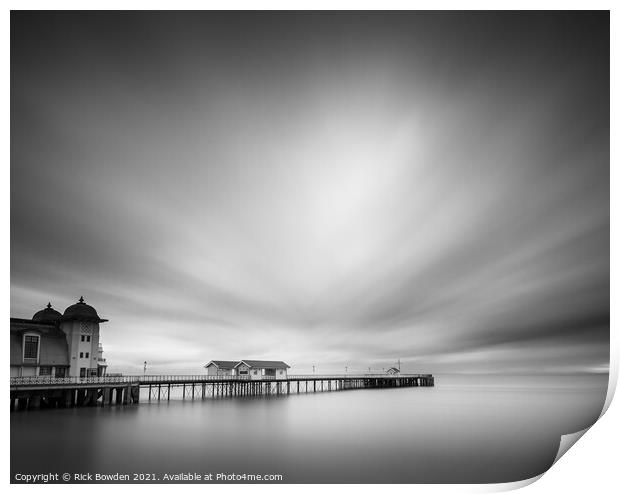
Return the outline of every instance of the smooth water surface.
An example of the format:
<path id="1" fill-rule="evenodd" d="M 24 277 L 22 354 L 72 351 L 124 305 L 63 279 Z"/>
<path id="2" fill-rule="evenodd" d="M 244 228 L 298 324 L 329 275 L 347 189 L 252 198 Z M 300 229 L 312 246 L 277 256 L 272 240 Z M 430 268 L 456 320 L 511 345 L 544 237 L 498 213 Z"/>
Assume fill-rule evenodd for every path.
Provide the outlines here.
<path id="1" fill-rule="evenodd" d="M 11 413 L 11 478 L 17 473 L 69 472 L 112 473 L 154 473 L 160 481 L 164 473 L 233 473 L 283 474 L 283 482 L 479 483 L 517 481 L 537 475 L 549 468 L 556 455 L 561 435 L 591 426 L 600 413 L 605 398 L 607 375 L 588 377 L 487 379 L 437 376 L 435 388 L 410 388 L 355 390 L 272 397 L 148 401 L 144 393 L 138 406 L 43 410 Z"/>

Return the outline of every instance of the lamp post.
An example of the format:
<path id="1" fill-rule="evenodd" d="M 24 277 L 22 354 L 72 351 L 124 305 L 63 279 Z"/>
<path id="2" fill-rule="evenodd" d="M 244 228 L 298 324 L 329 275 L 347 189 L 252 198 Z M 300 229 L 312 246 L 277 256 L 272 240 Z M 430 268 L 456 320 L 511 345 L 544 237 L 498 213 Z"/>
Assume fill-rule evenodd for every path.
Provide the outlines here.
<path id="1" fill-rule="evenodd" d="M 315 372 L 315 367 L 313 364 L 312 368 L 313 370 L 313 375 Z"/>
<path id="2" fill-rule="evenodd" d="M 147 366 L 147 361 L 144 361 L 144 375 L 146 374 Z"/>

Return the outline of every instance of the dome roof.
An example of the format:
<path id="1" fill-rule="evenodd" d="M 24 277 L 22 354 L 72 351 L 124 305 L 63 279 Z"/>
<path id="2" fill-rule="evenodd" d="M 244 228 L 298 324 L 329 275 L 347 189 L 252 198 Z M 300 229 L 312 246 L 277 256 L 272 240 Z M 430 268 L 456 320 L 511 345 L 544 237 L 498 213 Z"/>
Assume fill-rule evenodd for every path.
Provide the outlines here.
<path id="1" fill-rule="evenodd" d="M 83 297 L 81 297 L 77 303 L 70 306 L 66 309 L 63 315 L 63 319 L 73 319 L 90 320 L 94 320 L 101 321 L 95 309 L 91 306 L 85 303 Z"/>
<path id="2" fill-rule="evenodd" d="M 35 313 L 31 320 L 46 323 L 53 323 L 57 321 L 62 317 L 61 313 L 57 311 L 52 308 L 51 303 L 48 302 L 47 307 Z"/>

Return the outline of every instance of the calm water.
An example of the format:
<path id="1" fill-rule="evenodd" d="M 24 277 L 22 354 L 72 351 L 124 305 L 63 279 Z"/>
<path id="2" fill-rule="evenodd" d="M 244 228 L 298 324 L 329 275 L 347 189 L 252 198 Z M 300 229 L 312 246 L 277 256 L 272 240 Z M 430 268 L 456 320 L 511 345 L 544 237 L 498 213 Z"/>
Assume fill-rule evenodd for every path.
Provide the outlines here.
<path id="1" fill-rule="evenodd" d="M 282 474 L 285 482 L 329 483 L 334 482 L 363 483 L 505 482 L 525 479 L 543 473 L 551 464 L 557 452 L 561 435 L 591 426 L 603 407 L 607 384 L 606 376 L 551 378 L 458 378 L 454 376 L 436 376 L 436 388 L 372 389 L 263 398 L 234 398 L 142 403 L 138 406 L 47 410 L 11 413 L 11 478 L 17 473 L 69 472 L 132 473 L 176 474 L 181 472 Z"/>

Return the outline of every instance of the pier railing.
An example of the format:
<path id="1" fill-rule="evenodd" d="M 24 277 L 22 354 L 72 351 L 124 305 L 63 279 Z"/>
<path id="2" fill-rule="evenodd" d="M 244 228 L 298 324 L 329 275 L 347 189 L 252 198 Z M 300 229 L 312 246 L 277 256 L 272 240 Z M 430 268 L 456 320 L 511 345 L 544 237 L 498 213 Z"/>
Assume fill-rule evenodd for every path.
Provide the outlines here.
<path id="1" fill-rule="evenodd" d="M 378 373 L 343 373 L 339 374 L 336 373 L 332 374 L 327 374 L 323 375 L 319 374 L 308 374 L 288 375 L 287 379 L 314 379 L 318 380 L 337 379 L 349 379 L 372 378 L 387 378 L 410 377 L 429 377 L 433 374 L 412 374 L 402 373 L 396 374 Z"/>
<path id="2" fill-rule="evenodd" d="M 374 374 L 370 373 L 364 374 L 358 374 L 341 374 L 294 374 L 296 375 L 289 374 L 282 377 L 278 376 L 226 375 L 150 375 L 125 376 L 134 378 L 143 383 L 166 381 L 186 381 L 204 382 L 228 380 L 294 380 L 301 379 L 305 380 L 310 379 L 322 380 L 374 378 L 422 377 L 428 377 L 432 374 L 397 374 L 393 375 L 387 374 Z"/>
<path id="3" fill-rule="evenodd" d="M 26 377 L 11 377 L 10 382 L 11 386 L 28 385 L 40 385 L 45 384 L 56 385 L 60 385 L 64 384 L 68 385 L 75 384 L 122 384 L 137 383 L 138 379 L 134 376 L 117 376 L 109 377 L 105 376 L 99 377 L 69 377 L 59 378 L 48 376 L 28 376 Z"/>
<path id="4" fill-rule="evenodd" d="M 252 380 L 252 376 L 248 375 L 139 375 L 88 377 L 68 377 L 60 378 L 49 376 L 10 377 L 10 386 L 47 385 L 62 385 L 111 384 L 144 384 L 165 382 L 170 383 L 178 382 L 183 383 L 202 383 L 228 381 Z M 254 376 L 254 380 L 272 380 L 276 381 L 297 380 L 326 380 L 377 378 L 419 378 L 430 377 L 432 374 L 378 374 L 370 373 L 358 374 L 347 373 L 343 374 L 305 374 L 289 375 L 285 377 L 271 376 Z"/>

